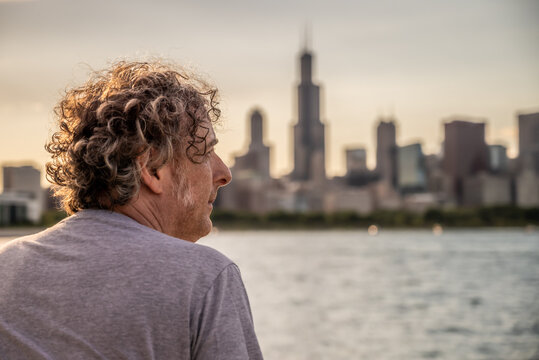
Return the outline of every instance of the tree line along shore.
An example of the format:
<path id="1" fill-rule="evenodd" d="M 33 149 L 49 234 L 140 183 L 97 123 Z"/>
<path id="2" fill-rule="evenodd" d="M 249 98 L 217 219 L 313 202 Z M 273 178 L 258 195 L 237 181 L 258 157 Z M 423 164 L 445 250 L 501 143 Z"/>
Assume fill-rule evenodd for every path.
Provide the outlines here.
<path id="1" fill-rule="evenodd" d="M 311 212 L 293 212 L 279 211 L 263 214 L 215 209 L 211 216 L 214 225 L 220 229 L 293 229 L 366 228 L 372 225 L 388 228 L 430 228 L 434 226 L 450 227 L 514 227 L 539 226 L 539 207 L 529 208 L 522 208 L 511 206 L 496 206 L 492 207 L 448 209 L 431 209 L 422 213 L 412 212 L 404 210 L 380 210 L 367 214 L 359 214 L 353 211 L 342 211 L 333 213 Z M 48 210 L 43 215 L 39 223 L 33 224 L 27 222 L 8 225 L 9 228 L 50 227 L 67 216 L 66 212 L 59 210 Z"/>
<path id="2" fill-rule="evenodd" d="M 430 228 L 434 226 L 451 227 L 512 227 L 539 226 L 539 208 L 521 208 L 509 206 L 485 207 L 473 209 L 455 209 L 449 210 L 431 209 L 422 213 L 418 213 L 402 210 L 380 210 L 367 214 L 361 214 L 351 211 L 347 211 L 331 213 L 313 212 L 294 213 L 281 211 L 264 214 L 219 210 L 215 210 L 212 215 L 213 224 L 221 229 L 310 229 L 339 228 L 366 228 L 372 225 L 388 228 Z"/>

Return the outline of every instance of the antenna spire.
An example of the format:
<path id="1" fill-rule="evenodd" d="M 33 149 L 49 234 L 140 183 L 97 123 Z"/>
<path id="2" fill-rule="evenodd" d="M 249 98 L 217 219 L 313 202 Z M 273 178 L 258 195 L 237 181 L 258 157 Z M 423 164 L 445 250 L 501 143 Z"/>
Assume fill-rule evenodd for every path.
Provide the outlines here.
<path id="1" fill-rule="evenodd" d="M 303 47 L 305 52 L 308 52 L 311 47 L 312 43 L 311 45 L 312 38 L 311 40 L 312 34 L 311 27 L 309 22 L 306 22 L 304 30 L 304 45 Z"/>

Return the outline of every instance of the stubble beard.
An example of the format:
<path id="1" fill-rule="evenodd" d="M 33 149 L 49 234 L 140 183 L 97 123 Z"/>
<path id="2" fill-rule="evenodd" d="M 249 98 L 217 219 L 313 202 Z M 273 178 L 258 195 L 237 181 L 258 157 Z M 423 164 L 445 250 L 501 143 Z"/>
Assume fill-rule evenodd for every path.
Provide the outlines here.
<path id="1" fill-rule="evenodd" d="M 203 219 L 197 217 L 201 216 L 200 212 L 197 206 L 193 189 L 193 184 L 189 181 L 185 175 L 187 170 L 180 160 L 178 165 L 175 168 L 174 174 L 173 195 L 176 201 L 181 205 L 184 210 L 184 220 L 188 221 L 185 225 L 196 235 L 196 241 L 201 237 L 206 235 L 210 232 L 213 225 L 209 216 L 209 214 L 205 214 Z"/>

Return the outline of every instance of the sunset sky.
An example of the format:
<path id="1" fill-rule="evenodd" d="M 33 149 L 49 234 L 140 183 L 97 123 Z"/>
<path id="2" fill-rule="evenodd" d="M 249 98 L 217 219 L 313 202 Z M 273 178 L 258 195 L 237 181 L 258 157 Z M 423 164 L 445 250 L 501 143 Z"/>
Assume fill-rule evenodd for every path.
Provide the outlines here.
<path id="1" fill-rule="evenodd" d="M 327 125 L 326 144 L 328 175 L 338 175 L 344 173 L 344 147 L 367 147 L 370 167 L 374 166 L 374 133 L 378 115 L 394 114 L 398 124 L 398 144 L 404 145 L 420 140 L 426 153 L 438 153 L 443 136 L 442 121 L 455 115 L 486 119 L 487 125 L 487 142 L 507 145 L 511 156 L 517 155 L 516 112 L 539 111 L 539 0 L 478 0 L 324 1 L 320 0 L 260 1 L 120 1 L 108 0 L 86 1 L 60 0 L 12 1 L 0 0 L 0 164 L 32 163 L 42 168 L 49 157 L 42 147 L 53 130 L 52 109 L 66 86 L 79 84 L 85 79 L 90 68 L 99 69 L 118 58 L 142 59 L 152 56 L 161 56 L 187 66 L 209 79 L 220 89 L 224 123 L 218 134 L 220 141 L 217 150 L 229 165 L 233 165 L 233 155 L 241 153 L 246 145 L 246 124 L 249 112 L 256 106 L 262 110 L 266 123 L 266 143 L 272 145 L 272 174 L 279 177 L 292 169 L 291 125 L 296 121 L 296 86 L 298 82 L 298 56 L 304 44 L 304 28 L 309 24 L 315 64 L 315 81 L 322 86 L 322 116 Z"/>

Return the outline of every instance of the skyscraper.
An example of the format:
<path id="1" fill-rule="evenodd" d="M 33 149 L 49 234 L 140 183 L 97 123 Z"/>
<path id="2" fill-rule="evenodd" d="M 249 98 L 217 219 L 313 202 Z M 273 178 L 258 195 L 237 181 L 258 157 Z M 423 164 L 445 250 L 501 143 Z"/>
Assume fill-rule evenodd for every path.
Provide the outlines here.
<path id="1" fill-rule="evenodd" d="M 494 144 L 492 145 L 488 145 L 489 155 L 489 170 L 495 173 L 503 173 L 507 171 L 508 166 L 507 149 L 504 145 Z"/>
<path id="2" fill-rule="evenodd" d="M 518 114 L 519 148 L 518 165 L 519 163 L 519 173 L 516 179 L 516 204 L 523 207 L 528 207 L 539 206 L 539 112 L 534 113 Z"/>
<path id="3" fill-rule="evenodd" d="M 294 126 L 294 169 L 291 176 L 293 180 L 305 181 L 314 180 L 323 180 L 326 178 L 325 163 L 325 127 L 320 118 L 320 90 L 319 86 L 315 85 L 312 80 L 312 55 L 306 48 L 301 55 L 300 62 L 300 67 L 301 81 L 298 87 L 298 121 Z"/>
<path id="4" fill-rule="evenodd" d="M 5 224 L 12 224 L 23 221 L 30 221 L 36 223 L 40 220 L 43 209 L 43 191 L 40 185 L 40 171 L 32 166 L 3 166 L 3 193 L 0 194 L 0 225 Z"/>
<path id="5" fill-rule="evenodd" d="M 33 197 L 39 196 L 42 192 L 40 184 L 40 171 L 32 166 L 3 166 L 3 188 L 4 192 L 9 192 L 26 193 Z"/>
<path id="6" fill-rule="evenodd" d="M 236 157 L 234 169 L 237 172 L 249 172 L 248 176 L 251 177 L 263 179 L 270 179 L 270 148 L 264 144 L 263 137 L 263 118 L 261 112 L 257 109 L 252 111 L 249 122 L 250 128 L 250 141 L 247 153 L 245 155 Z"/>
<path id="7" fill-rule="evenodd" d="M 421 144 L 417 143 L 397 148 L 397 154 L 398 185 L 400 192 L 405 193 L 420 192 L 425 190 L 426 186 L 426 172 L 424 155 L 423 154 Z"/>
<path id="8" fill-rule="evenodd" d="M 444 153 L 443 168 L 450 181 L 450 191 L 457 201 L 458 204 L 462 204 L 464 199 L 464 192 L 463 188 L 465 178 L 484 170 L 488 170 L 488 149 L 485 140 L 485 123 L 459 120 L 456 119 L 444 124 L 445 128 Z"/>
<path id="9" fill-rule="evenodd" d="M 351 149 L 346 149 L 346 164 L 347 174 L 354 173 L 363 172 L 367 171 L 367 160 L 366 149 L 362 148 L 355 148 Z"/>
<path id="10" fill-rule="evenodd" d="M 377 142 L 376 165 L 376 171 L 379 175 L 381 179 L 389 183 L 392 187 L 396 187 L 397 183 L 396 154 L 396 129 L 394 121 L 390 120 L 386 122 L 381 119 L 377 128 Z"/>
<path id="11" fill-rule="evenodd" d="M 519 144 L 519 157 L 521 168 L 527 167 L 532 169 L 537 173 L 539 173 L 539 112 L 534 113 L 522 114 L 518 114 Z"/>
<path id="12" fill-rule="evenodd" d="M 270 170 L 270 147 L 264 144 L 264 121 L 262 113 L 259 109 L 254 109 L 250 113 L 247 123 L 249 128 L 248 145 L 247 151 L 243 155 L 235 156 L 235 164 L 231 168 L 232 175 L 234 182 L 220 190 L 218 196 L 216 205 L 219 207 L 232 210 L 243 210 L 257 212 L 264 212 L 268 210 L 268 187 L 271 183 Z"/>

